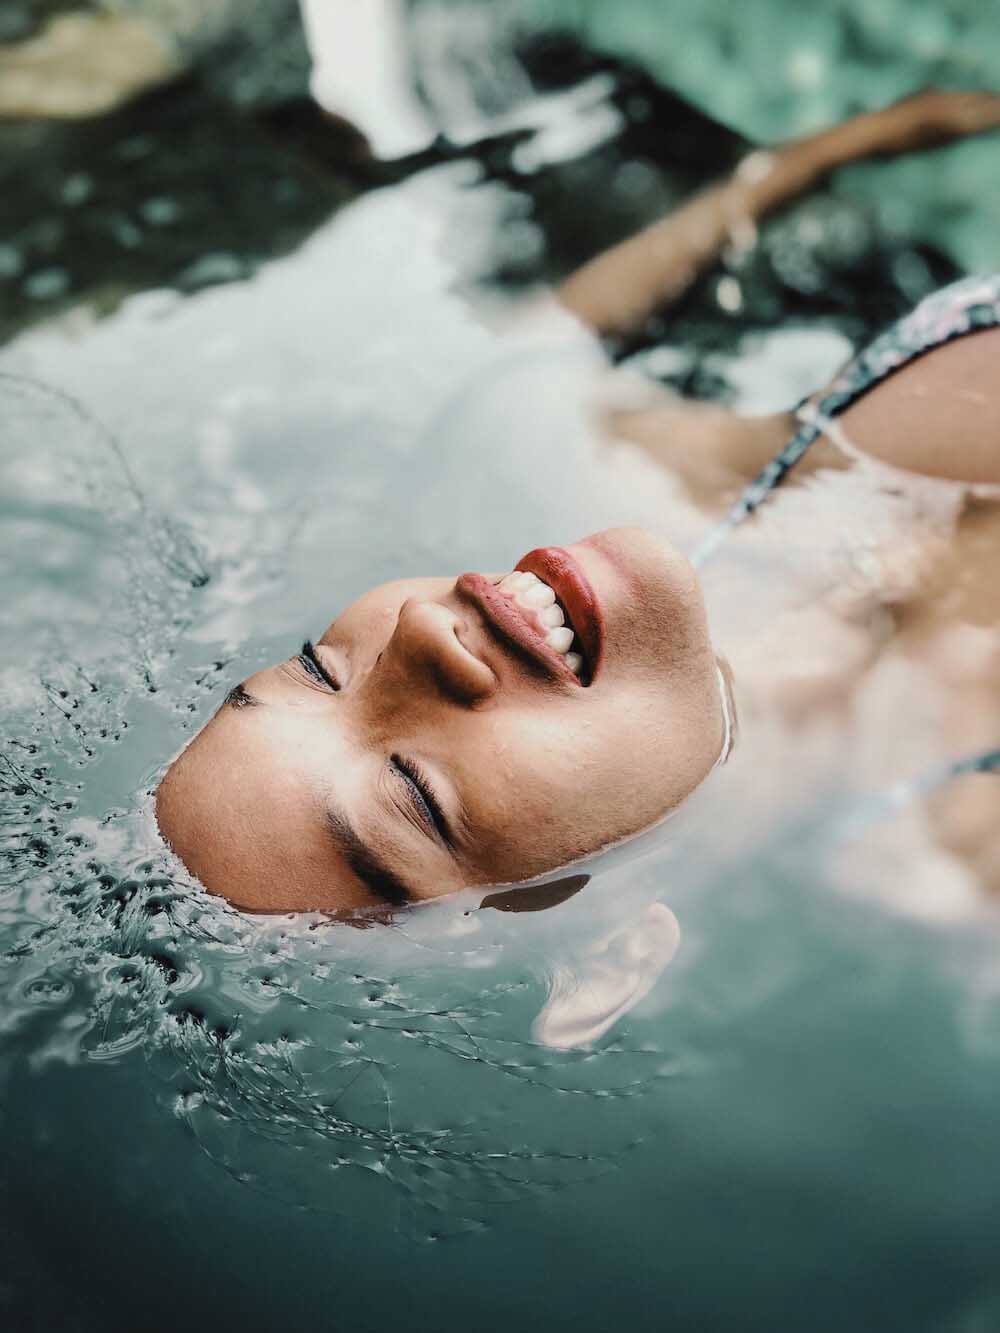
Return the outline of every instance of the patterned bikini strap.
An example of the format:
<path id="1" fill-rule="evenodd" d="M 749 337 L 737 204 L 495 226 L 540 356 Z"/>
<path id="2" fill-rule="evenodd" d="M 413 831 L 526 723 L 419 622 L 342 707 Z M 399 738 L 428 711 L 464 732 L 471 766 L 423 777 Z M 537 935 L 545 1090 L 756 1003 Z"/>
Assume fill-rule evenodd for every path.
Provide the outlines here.
<path id="1" fill-rule="evenodd" d="M 848 364 L 818 403 L 800 405 L 799 413 L 802 425 L 792 438 L 747 486 L 739 498 L 691 554 L 692 563 L 699 569 L 713 556 L 731 531 L 749 519 L 766 499 L 782 484 L 788 474 L 834 418 L 897 370 L 926 353 L 974 331 L 1000 326 L 1000 273 L 968 277 L 946 287 L 926 298 L 908 315 L 880 335 Z"/>
<path id="2" fill-rule="evenodd" d="M 845 837 L 857 837 L 885 818 L 902 809 L 918 798 L 946 785 L 958 777 L 975 773 L 991 773 L 1000 777 L 1000 746 L 975 753 L 935 767 L 911 779 L 903 780 L 880 792 L 862 799 L 837 825 L 836 834 Z"/>

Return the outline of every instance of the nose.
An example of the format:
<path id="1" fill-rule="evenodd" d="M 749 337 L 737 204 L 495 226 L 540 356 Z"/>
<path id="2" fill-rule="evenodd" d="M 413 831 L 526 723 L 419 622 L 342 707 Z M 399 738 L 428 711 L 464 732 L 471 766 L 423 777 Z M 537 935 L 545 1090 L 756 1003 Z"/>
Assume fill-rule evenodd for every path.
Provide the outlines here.
<path id="1" fill-rule="evenodd" d="M 457 702 L 467 705 L 485 700 L 497 690 L 499 684 L 493 670 L 467 647 L 459 636 L 467 627 L 460 616 L 447 606 L 429 600 L 410 598 L 401 607 L 394 632 L 383 654 L 384 665 L 409 686 L 418 685 L 431 689 Z"/>

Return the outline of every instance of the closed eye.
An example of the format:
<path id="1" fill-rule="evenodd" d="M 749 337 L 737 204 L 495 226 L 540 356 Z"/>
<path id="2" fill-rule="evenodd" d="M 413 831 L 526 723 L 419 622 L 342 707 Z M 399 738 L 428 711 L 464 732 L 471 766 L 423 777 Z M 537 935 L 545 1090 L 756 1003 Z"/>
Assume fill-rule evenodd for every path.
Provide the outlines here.
<path id="1" fill-rule="evenodd" d="M 389 761 L 406 785 L 408 797 L 420 821 L 446 845 L 450 852 L 454 850 L 454 838 L 441 804 L 430 781 L 415 761 L 394 753 Z"/>
<path id="2" fill-rule="evenodd" d="M 331 673 L 321 660 L 312 642 L 307 640 L 296 657 L 303 670 L 315 680 L 323 683 L 335 692 L 340 690 L 340 683 Z"/>

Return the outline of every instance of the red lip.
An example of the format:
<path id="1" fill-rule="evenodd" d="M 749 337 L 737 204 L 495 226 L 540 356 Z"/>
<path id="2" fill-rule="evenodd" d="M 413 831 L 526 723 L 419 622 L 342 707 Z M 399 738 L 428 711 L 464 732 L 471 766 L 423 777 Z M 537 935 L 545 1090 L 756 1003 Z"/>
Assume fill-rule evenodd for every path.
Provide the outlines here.
<path id="1" fill-rule="evenodd" d="M 549 585 L 564 608 L 583 649 L 587 684 L 596 674 L 601 656 L 603 628 L 599 605 L 594 590 L 576 562 L 562 548 L 539 548 L 527 554 L 515 568 L 533 573 Z M 523 657 L 544 668 L 550 675 L 578 686 L 586 684 L 567 665 L 563 656 L 548 645 L 536 617 L 519 606 L 481 574 L 465 573 L 457 581 L 456 590 L 475 604 L 490 627 Z"/>
<path id="2" fill-rule="evenodd" d="M 593 680 L 597 675 L 602 658 L 604 628 L 600 605 L 595 590 L 579 565 L 564 548 L 536 548 L 520 560 L 515 568 L 532 573 L 550 586 L 563 606 L 582 646 L 589 679 Z"/>

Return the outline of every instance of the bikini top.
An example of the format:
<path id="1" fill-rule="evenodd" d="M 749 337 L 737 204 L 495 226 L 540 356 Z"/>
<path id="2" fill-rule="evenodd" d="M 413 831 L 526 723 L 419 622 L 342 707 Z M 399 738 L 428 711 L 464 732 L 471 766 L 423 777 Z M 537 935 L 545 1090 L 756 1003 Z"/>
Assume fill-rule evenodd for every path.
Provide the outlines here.
<path id="1" fill-rule="evenodd" d="M 803 424 L 791 439 L 746 488 L 722 520 L 709 533 L 694 552 L 692 561 L 698 569 L 708 561 L 733 530 L 747 521 L 778 488 L 815 441 L 824 435 L 841 448 L 854 452 L 835 425 L 835 418 L 892 374 L 924 354 L 972 332 L 1000 326 L 1000 273 L 965 278 L 941 289 L 924 299 L 914 310 L 883 333 L 846 365 L 819 403 L 803 402 L 796 413 Z M 890 789 L 865 808 L 864 818 L 875 819 L 962 774 L 976 772 L 1000 772 L 1000 747 L 963 757 Z M 997 493 L 997 487 L 964 487 L 960 489 Z"/>
<path id="2" fill-rule="evenodd" d="M 933 293 L 853 358 L 836 378 L 825 396 L 817 403 L 803 402 L 796 411 L 803 424 L 792 438 L 748 485 L 729 511 L 709 533 L 692 555 L 692 563 L 699 568 L 713 555 L 731 531 L 748 520 L 768 497 L 781 485 L 795 465 L 822 434 L 843 449 L 846 442 L 834 424 L 836 417 L 891 375 L 920 356 L 972 332 L 1000 326 L 1000 273 L 964 278 Z"/>

